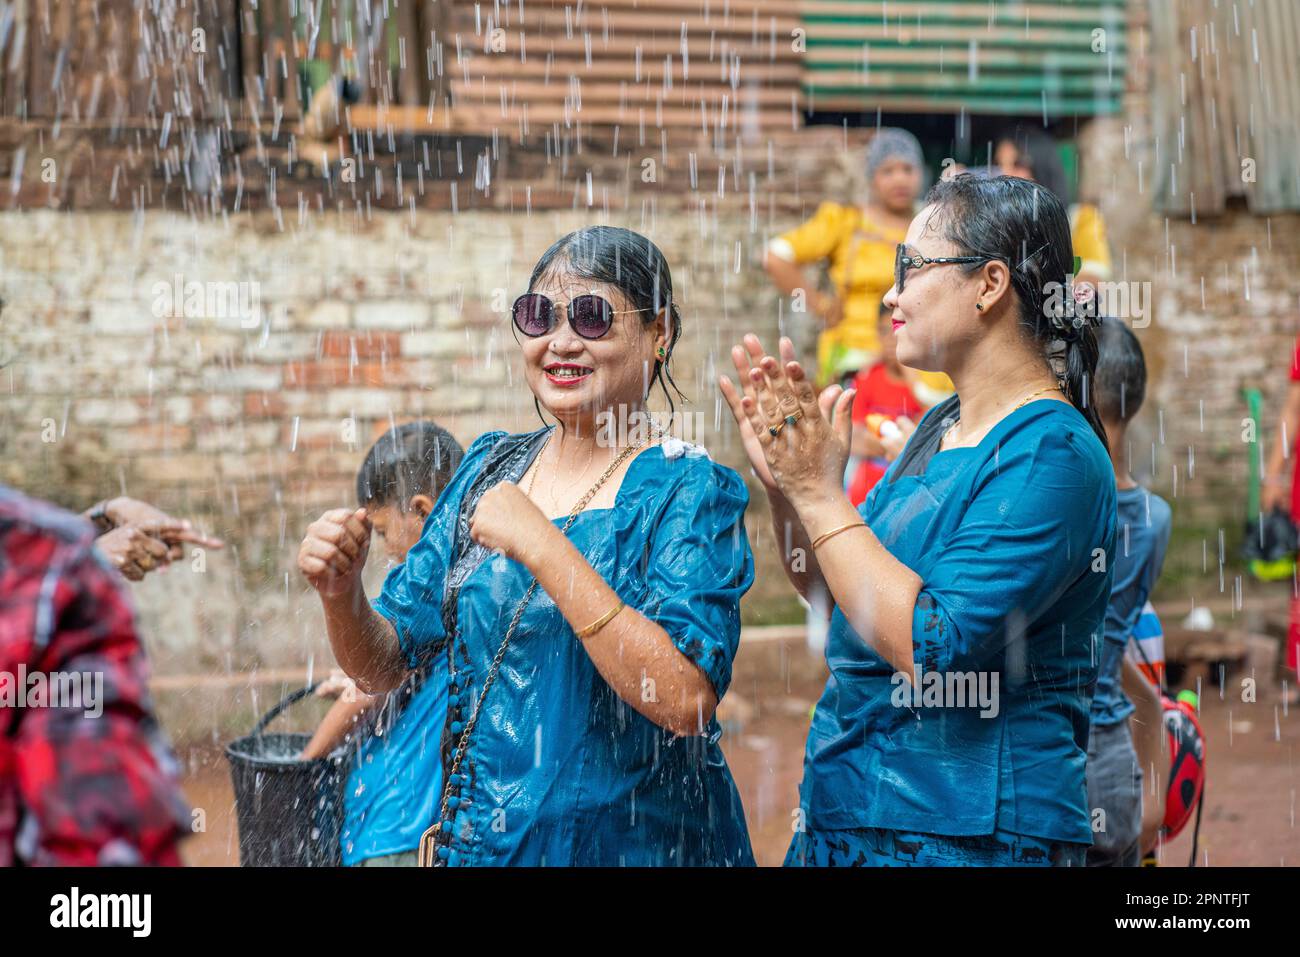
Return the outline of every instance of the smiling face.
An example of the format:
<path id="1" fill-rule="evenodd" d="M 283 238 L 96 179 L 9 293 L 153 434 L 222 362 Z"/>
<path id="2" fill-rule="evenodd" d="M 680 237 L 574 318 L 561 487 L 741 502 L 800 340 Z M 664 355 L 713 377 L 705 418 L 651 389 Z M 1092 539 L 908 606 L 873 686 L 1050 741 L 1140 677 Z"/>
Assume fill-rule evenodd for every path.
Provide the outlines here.
<path id="1" fill-rule="evenodd" d="M 642 407 L 653 373 L 657 347 L 666 346 L 662 317 L 647 324 L 648 312 L 641 312 L 617 286 L 573 275 L 562 258 L 529 290 L 551 299 L 557 323 L 549 333 L 531 339 L 516 330 L 522 349 L 527 383 L 542 405 L 555 418 L 568 422 L 580 422 L 621 403 L 633 408 Z M 579 336 L 568 321 L 567 308 L 574 297 L 595 294 L 611 304 L 615 313 L 610 331 L 597 340 Z"/>
<path id="2" fill-rule="evenodd" d="M 969 274 L 961 264 L 930 263 L 906 270 L 902 294 L 894 285 L 885 295 L 883 303 L 892 310 L 890 317 L 896 341 L 897 360 L 903 365 L 925 371 L 948 371 L 953 357 L 982 335 L 987 319 L 974 309 L 981 287 L 981 269 Z M 961 256 L 968 254 L 942 235 L 942 217 L 935 205 L 924 207 L 911 222 L 905 241 L 911 254 L 932 258 Z"/>

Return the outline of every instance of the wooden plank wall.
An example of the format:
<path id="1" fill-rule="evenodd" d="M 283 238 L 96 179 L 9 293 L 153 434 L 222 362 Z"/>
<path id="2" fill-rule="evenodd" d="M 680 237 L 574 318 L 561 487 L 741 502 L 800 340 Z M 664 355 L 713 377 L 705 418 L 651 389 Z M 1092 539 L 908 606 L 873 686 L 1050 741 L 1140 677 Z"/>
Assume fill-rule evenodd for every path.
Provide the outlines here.
<path id="1" fill-rule="evenodd" d="M 325 70 L 357 76 L 364 102 L 426 102 L 436 83 L 436 67 L 424 59 L 434 47 L 451 0 L 200 0 L 0 0 L 0 116 L 77 122 L 96 117 L 160 118 L 167 113 L 223 119 L 228 108 L 236 121 L 245 105 L 290 118 L 298 116 L 305 97 L 299 66 L 317 60 Z"/>
<path id="2" fill-rule="evenodd" d="M 355 125 L 496 132 L 526 137 L 531 128 L 586 126 L 695 129 L 704 132 L 798 127 L 801 123 L 800 58 L 794 43 L 798 6 L 774 0 L 494 0 L 260 0 L 0 0 L 0 108 L 6 117 L 33 120 L 153 119 L 172 116 L 275 124 L 300 116 L 311 89 L 303 74 L 351 76 L 361 87 Z M 195 28 L 204 30 L 204 52 L 191 50 Z"/>
<path id="3" fill-rule="evenodd" d="M 160 121 L 170 112 L 174 120 L 223 116 L 226 97 L 238 92 L 223 64 L 235 61 L 234 0 L 167 0 L 149 3 L 139 0 L 0 0 L 0 115 L 8 118 L 111 125 L 148 116 Z"/>

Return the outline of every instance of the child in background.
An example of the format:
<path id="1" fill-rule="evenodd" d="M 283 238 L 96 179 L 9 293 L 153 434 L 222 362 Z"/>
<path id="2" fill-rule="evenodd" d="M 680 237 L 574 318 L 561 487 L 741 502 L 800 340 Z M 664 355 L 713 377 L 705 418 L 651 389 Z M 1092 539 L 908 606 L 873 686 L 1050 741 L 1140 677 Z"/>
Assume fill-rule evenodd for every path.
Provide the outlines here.
<path id="1" fill-rule="evenodd" d="M 850 501 L 855 507 L 861 504 L 888 467 L 880 434 L 881 425 L 904 416 L 916 422 L 929 405 L 918 398 L 914 388 L 916 375 L 898 362 L 890 309 L 882 301 L 877 318 L 877 332 L 881 356 L 879 361 L 857 372 L 851 384 L 856 390 L 852 410 L 853 424 L 848 492 Z"/>
<path id="2" fill-rule="evenodd" d="M 317 693 L 339 696 L 301 755 L 308 760 L 329 754 L 357 731 L 357 755 L 344 789 L 344 819 L 341 834 L 343 864 L 350 866 L 416 866 L 419 837 L 434 819 L 442 786 L 441 759 L 424 757 L 428 751 L 439 752 L 448 696 L 445 669 L 429 666 L 413 671 L 399 687 L 385 695 L 366 695 L 339 671 L 321 685 Z M 394 564 L 403 563 L 410 548 L 420 539 L 425 520 L 459 464 L 464 451 L 449 433 L 428 421 L 398 426 L 381 437 L 369 451 L 357 477 L 357 495 Z"/>
<path id="3" fill-rule="evenodd" d="M 1170 757 L 1164 732 L 1164 712 L 1160 694 L 1166 691 L 1164 638 L 1162 624 L 1149 599 L 1144 606 L 1127 647 L 1122 673 L 1123 690 L 1137 708 L 1130 720 L 1139 765 L 1150 779 L 1144 782 L 1142 825 L 1140 844 L 1143 863 L 1153 862 L 1165 817 Z"/>
<path id="4" fill-rule="evenodd" d="M 1167 503 L 1138 484 L 1130 475 L 1127 427 L 1143 403 L 1146 383 L 1145 360 L 1136 336 L 1120 321 L 1107 317 L 1098 332 L 1099 357 L 1095 376 L 1094 397 L 1107 434 L 1109 450 L 1116 476 L 1119 519 L 1111 597 L 1106 613 L 1097 684 L 1092 703 L 1087 772 L 1088 798 L 1094 821 L 1094 843 L 1087 856 L 1088 866 L 1139 866 L 1142 851 L 1155 840 L 1164 811 L 1161 788 L 1142 788 L 1143 774 L 1161 767 L 1162 708 L 1158 691 L 1134 664 L 1125 660 L 1125 649 L 1135 635 L 1163 563 L 1171 528 L 1171 512 Z"/>
<path id="5" fill-rule="evenodd" d="M 1138 668 L 1145 679 L 1158 689 L 1165 690 L 1165 657 L 1162 625 L 1151 602 L 1147 601 L 1137 622 L 1129 645 L 1126 652 L 1126 659 Z"/>

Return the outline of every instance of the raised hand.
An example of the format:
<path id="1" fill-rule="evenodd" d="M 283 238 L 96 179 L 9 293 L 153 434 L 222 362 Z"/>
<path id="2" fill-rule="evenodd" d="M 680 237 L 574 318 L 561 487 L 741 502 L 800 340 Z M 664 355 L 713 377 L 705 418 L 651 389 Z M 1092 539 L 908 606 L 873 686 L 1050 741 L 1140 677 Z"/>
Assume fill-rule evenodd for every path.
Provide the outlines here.
<path id="1" fill-rule="evenodd" d="M 469 532 L 472 540 L 525 565 L 529 564 L 529 551 L 559 531 L 530 498 L 515 483 L 504 481 L 487 490 L 478 501 L 471 522 Z"/>
<path id="2" fill-rule="evenodd" d="M 800 363 L 795 360 L 793 344 L 787 337 L 780 340 L 781 361 L 765 353 L 758 338 L 750 333 L 732 353 L 745 390 L 742 396 L 725 376 L 719 382 L 742 431 L 742 438 L 753 435 L 762 457 L 760 466 L 747 438 L 746 447 L 757 472 L 769 489 L 776 488 L 793 503 L 843 494 L 842 479 L 849 452 L 853 392 L 832 384 L 818 396 Z"/>
<path id="3" fill-rule="evenodd" d="M 169 563 L 174 557 L 167 542 L 151 533 L 149 529 L 141 526 L 127 525 L 112 530 L 98 537 L 93 544 L 123 576 L 132 581 L 140 581 L 148 573 Z"/>
<path id="4" fill-rule="evenodd" d="M 778 486 L 767 464 L 762 445 L 748 416 L 744 411 L 742 400 L 747 397 L 753 401 L 755 397 L 755 391 L 749 380 L 750 365 L 745 349 L 738 344 L 730 351 L 736 368 L 743 395 L 727 376 L 719 376 L 719 387 L 731 410 L 739 429 L 743 445 L 755 473 L 769 493 L 779 492 Z"/>
<path id="5" fill-rule="evenodd" d="M 334 597 L 351 593 L 359 587 L 361 574 L 367 558 L 372 527 L 364 507 L 353 510 L 341 508 L 328 511 L 309 526 L 298 555 L 298 567 L 309 583 L 324 597 Z"/>

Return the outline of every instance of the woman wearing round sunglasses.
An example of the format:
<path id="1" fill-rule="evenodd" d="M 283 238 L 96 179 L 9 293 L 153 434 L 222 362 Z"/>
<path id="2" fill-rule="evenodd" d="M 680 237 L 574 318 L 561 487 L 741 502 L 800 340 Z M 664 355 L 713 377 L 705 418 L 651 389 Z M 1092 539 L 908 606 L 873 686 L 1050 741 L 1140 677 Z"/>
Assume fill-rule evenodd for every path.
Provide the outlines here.
<path id="1" fill-rule="evenodd" d="M 359 576 L 369 532 L 364 513 L 327 516 L 310 530 L 300 562 L 325 602 L 330 639 L 341 665 L 366 691 L 392 689 L 409 669 L 429 659 L 446 674 L 450 699 L 444 727 L 431 735 L 428 760 L 442 760 L 446 787 L 420 852 L 433 865 L 750 865 L 754 863 L 740 799 L 720 747 L 715 708 L 728 687 L 740 629 L 739 600 L 753 582 L 753 559 L 742 518 L 749 498 L 743 480 L 693 445 L 627 428 L 602 427 L 603 412 L 619 416 L 645 412 L 651 382 L 663 385 L 681 326 L 667 263 L 653 243 L 625 229 L 594 227 L 564 236 L 543 255 L 512 312 L 528 387 L 557 424 L 519 435 L 490 431 L 473 442 L 404 564 L 390 572 L 373 607 L 366 603 Z"/>
<path id="2" fill-rule="evenodd" d="M 900 363 L 950 375 L 958 393 L 930 410 L 884 476 L 857 510 L 839 487 L 849 446 L 851 394 L 834 385 L 817 396 L 786 338 L 777 360 L 752 335 L 732 350 L 741 388 L 720 379 L 755 469 L 769 493 L 777 541 L 793 543 L 781 556 L 795 588 L 825 587 L 835 600 L 826 652 L 831 674 L 815 712 L 805 754 L 799 829 L 787 855 L 787 864 L 1082 865 L 1091 834 L 1084 782 L 1089 704 L 1110 583 L 1117 505 L 1102 427 L 1086 391 L 1098 356 L 1092 323 L 1076 317 L 1063 287 L 1072 259 L 1068 218 L 1052 194 L 1026 179 L 961 176 L 937 185 L 910 226 L 885 303 L 892 308 Z"/>

